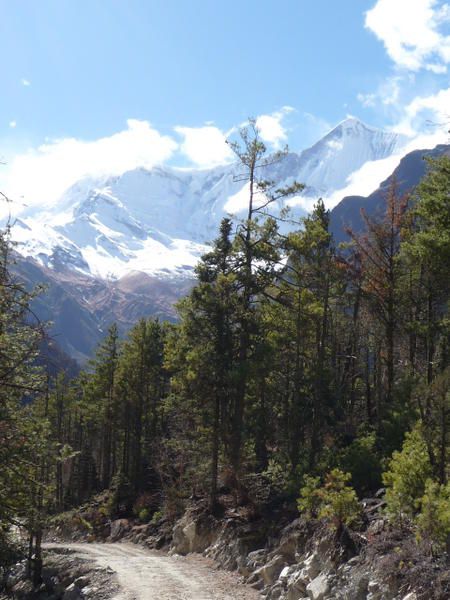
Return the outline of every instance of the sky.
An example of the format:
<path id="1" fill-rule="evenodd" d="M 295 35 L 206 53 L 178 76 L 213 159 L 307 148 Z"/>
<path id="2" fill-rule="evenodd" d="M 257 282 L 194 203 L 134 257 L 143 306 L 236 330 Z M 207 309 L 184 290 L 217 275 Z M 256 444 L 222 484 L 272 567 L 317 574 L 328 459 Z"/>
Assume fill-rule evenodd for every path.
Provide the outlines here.
<path id="1" fill-rule="evenodd" d="M 446 131 L 450 117 L 450 4 L 442 0 L 207 0 L 25 0 L 0 0 L 0 37 L 2 45 L 0 113 L 0 188 L 12 196 L 24 197 L 60 194 L 69 185 L 86 174 L 119 173 L 139 165 L 150 167 L 162 163 L 183 167 L 207 168 L 230 161 L 232 155 L 224 142 L 250 116 L 254 116 L 270 149 L 288 144 L 296 152 L 312 144 L 347 115 L 354 115 L 371 125 L 408 134 L 411 138 Z"/>

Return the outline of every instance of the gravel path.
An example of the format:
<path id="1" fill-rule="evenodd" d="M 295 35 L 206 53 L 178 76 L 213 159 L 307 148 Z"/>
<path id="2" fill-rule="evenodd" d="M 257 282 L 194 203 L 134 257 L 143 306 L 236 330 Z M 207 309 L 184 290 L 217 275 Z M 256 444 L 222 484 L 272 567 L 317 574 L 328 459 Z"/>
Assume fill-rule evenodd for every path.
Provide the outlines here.
<path id="1" fill-rule="evenodd" d="M 116 573 L 120 587 L 120 592 L 114 596 L 114 600 L 255 600 L 261 597 L 258 592 L 249 587 L 239 583 L 235 575 L 224 571 L 217 570 L 213 562 L 198 555 L 191 555 L 186 557 L 170 556 L 154 551 L 146 550 L 135 545 L 127 543 L 84 544 L 69 543 L 71 544 L 46 544 L 47 549 L 67 549 L 81 558 L 96 562 L 97 566 L 104 568 L 108 567 Z"/>

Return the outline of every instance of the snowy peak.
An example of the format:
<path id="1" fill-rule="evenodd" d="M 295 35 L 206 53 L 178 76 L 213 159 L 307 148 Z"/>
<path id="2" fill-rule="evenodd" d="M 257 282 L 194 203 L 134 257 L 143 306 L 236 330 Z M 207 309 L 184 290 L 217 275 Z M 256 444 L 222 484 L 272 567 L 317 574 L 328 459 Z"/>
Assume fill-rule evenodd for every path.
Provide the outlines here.
<path id="1" fill-rule="evenodd" d="M 405 142 L 405 138 L 395 133 L 382 131 L 368 126 L 361 121 L 353 117 L 349 117 L 340 123 L 314 145 L 300 154 L 301 166 L 299 174 L 299 180 L 304 182 L 311 188 L 321 195 L 344 187 L 350 174 L 362 167 L 366 162 L 383 159 L 398 151 Z"/>
<path id="2" fill-rule="evenodd" d="M 83 179 L 68 189 L 57 204 L 45 212 L 33 211 L 24 215 L 13 233 L 19 243 L 18 250 L 25 256 L 31 256 L 52 270 L 68 269 L 88 276 L 117 279 L 132 271 L 140 271 L 160 278 L 192 276 L 193 268 L 211 240 L 215 238 L 220 219 L 230 213 L 240 215 L 247 203 L 247 192 L 242 182 L 237 182 L 235 176 L 238 171 L 236 165 L 226 165 L 207 170 L 181 169 L 161 166 L 150 169 L 138 168 L 116 176 Z M 311 147 L 298 154 L 291 151 L 280 163 L 271 165 L 263 176 L 286 186 L 296 180 L 307 185 L 302 197 L 293 205 L 295 218 L 305 214 L 303 207 L 315 199 L 343 188 L 349 176 L 367 162 L 384 158 L 397 151 L 403 140 L 398 135 L 371 128 L 355 118 L 347 118 Z"/>

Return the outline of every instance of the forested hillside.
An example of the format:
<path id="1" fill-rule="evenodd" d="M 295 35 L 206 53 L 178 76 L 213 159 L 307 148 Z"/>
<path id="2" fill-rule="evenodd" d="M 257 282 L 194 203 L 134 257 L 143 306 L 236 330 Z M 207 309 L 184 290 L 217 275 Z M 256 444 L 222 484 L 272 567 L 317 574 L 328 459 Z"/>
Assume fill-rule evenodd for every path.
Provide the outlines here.
<path id="1" fill-rule="evenodd" d="M 142 318 L 122 341 L 113 325 L 86 370 L 72 381 L 62 372 L 54 379 L 35 363 L 40 327 L 27 312 L 30 298 L 10 275 L 8 236 L 2 236 L 0 363 L 0 548 L 3 564 L 15 553 L 14 526 L 25 527 L 30 537 L 30 557 L 36 583 L 40 576 L 40 542 L 49 517 L 84 503 L 103 490 L 111 489 L 107 502 L 98 509 L 102 515 L 133 515 L 144 522 L 164 516 L 175 521 L 193 498 L 207 498 L 210 512 L 218 517 L 224 509 L 221 496 L 227 491 L 238 505 L 256 508 L 267 502 L 296 505 L 303 516 L 323 520 L 333 529 L 358 528 L 359 500 L 385 487 L 386 510 L 392 524 L 409 523 L 424 551 L 437 556 L 450 549 L 450 323 L 450 157 L 428 158 L 426 174 L 413 192 L 400 194 L 394 178 L 384 196 L 384 215 L 363 215 L 364 232 L 348 230 L 348 243 L 337 245 L 329 229 L 329 213 L 319 199 L 310 215 L 291 227 L 292 233 L 280 234 L 279 221 L 290 221 L 289 213 L 270 217 L 271 203 L 298 193 L 301 182 L 283 189 L 259 176 L 265 166 L 284 159 L 285 153 L 268 154 L 252 122 L 231 147 L 239 160 L 241 180 L 249 183 L 248 213 L 242 222 L 223 219 L 212 250 L 203 257 L 196 270 L 196 286 L 178 305 L 179 324 Z"/>

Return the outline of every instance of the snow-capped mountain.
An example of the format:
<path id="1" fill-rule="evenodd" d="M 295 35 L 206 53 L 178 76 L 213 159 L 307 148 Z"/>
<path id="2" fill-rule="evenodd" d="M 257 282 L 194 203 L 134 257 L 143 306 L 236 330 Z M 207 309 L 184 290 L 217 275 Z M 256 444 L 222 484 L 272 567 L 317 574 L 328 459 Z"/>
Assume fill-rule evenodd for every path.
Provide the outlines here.
<path id="1" fill-rule="evenodd" d="M 40 264 L 51 270 L 71 270 L 79 274 L 107 279 L 118 279 L 135 270 L 160 277 L 189 277 L 197 261 L 215 235 L 221 218 L 229 212 L 239 216 L 246 203 L 245 185 L 235 180 L 239 169 L 236 165 L 226 165 L 207 170 L 181 169 L 170 167 L 156 167 L 150 170 L 139 168 L 124 173 L 120 176 L 84 179 L 70 188 L 51 209 L 40 211 L 35 208 L 22 214 L 12 231 L 21 255 L 35 258 Z M 349 176 L 367 162 L 385 158 L 397 151 L 404 141 L 400 136 L 371 128 L 353 117 L 342 122 L 310 148 L 298 154 L 290 153 L 280 162 L 270 167 L 264 177 L 275 180 L 283 185 L 297 180 L 307 186 L 302 198 L 291 204 L 296 217 L 304 213 L 304 200 L 326 195 L 344 187 Z"/>

